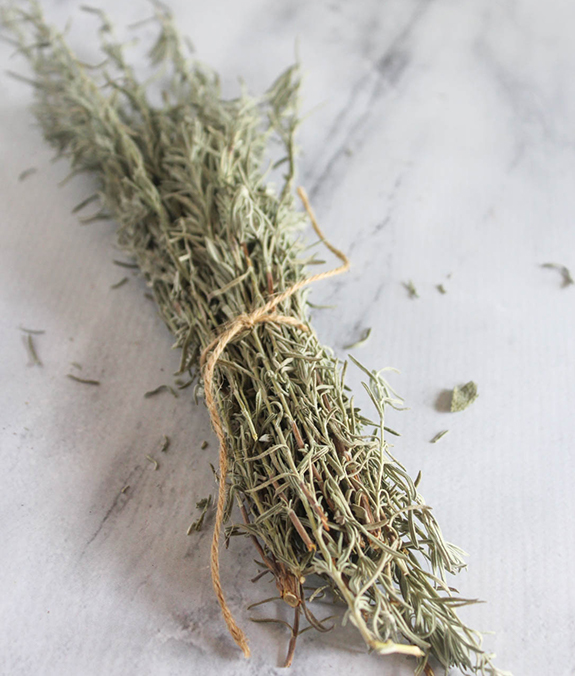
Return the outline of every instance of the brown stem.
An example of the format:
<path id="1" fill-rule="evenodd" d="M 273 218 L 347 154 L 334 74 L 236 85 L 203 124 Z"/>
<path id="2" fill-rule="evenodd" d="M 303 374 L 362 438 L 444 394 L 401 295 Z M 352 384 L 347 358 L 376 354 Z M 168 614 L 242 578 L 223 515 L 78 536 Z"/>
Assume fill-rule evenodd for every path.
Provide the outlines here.
<path id="1" fill-rule="evenodd" d="M 249 536 L 256 548 L 263 562 L 277 578 L 277 564 L 266 556 L 261 545 L 255 535 L 251 534 Z M 240 503 L 240 511 L 246 525 L 250 524 L 249 518 L 247 512 L 243 503 Z"/>
<path id="2" fill-rule="evenodd" d="M 288 515 L 292 523 L 309 551 L 314 551 L 317 547 L 311 540 L 299 518 L 295 512 L 288 505 Z M 288 501 L 283 492 L 280 492 L 280 487 L 277 481 L 273 479 L 272 484 L 276 490 L 276 492 L 287 505 Z"/>
<path id="3" fill-rule="evenodd" d="M 289 644 L 288 651 L 286 659 L 284 666 L 286 668 L 291 666 L 293 659 L 299 630 L 299 626 L 300 608 L 296 607 L 294 611 L 294 620 L 292 628 L 292 635 Z"/>
<path id="4" fill-rule="evenodd" d="M 322 524 L 326 531 L 330 530 L 329 528 L 327 516 L 317 501 L 315 495 L 312 494 L 307 487 L 304 482 L 300 480 L 299 483 L 302 490 L 309 502 L 311 507 L 316 513 L 319 517 Z"/>
<path id="5" fill-rule="evenodd" d="M 278 572 L 276 576 L 276 586 L 282 598 L 289 606 L 294 608 L 299 607 L 302 603 L 302 592 L 301 583 L 299 579 L 285 567 L 282 563 L 278 562 Z"/>
<path id="6" fill-rule="evenodd" d="M 313 543 L 296 513 L 291 509 L 289 509 L 288 514 L 289 517 L 301 538 L 306 545 L 308 551 L 313 551 L 317 549 L 317 546 Z"/>
<path id="7" fill-rule="evenodd" d="M 243 251 L 246 259 L 249 266 L 253 265 L 251 260 L 246 242 L 242 242 L 241 245 Z"/>
<path id="8" fill-rule="evenodd" d="M 292 428 L 296 441 L 297 448 L 300 450 L 304 448 L 305 445 L 303 439 L 295 422 L 296 421 L 292 421 Z"/>
<path id="9" fill-rule="evenodd" d="M 263 562 L 274 576 L 278 590 L 283 600 L 292 607 L 298 607 L 301 603 L 302 596 L 300 580 L 292 573 L 288 571 L 282 563 L 270 558 L 265 554 L 261 545 L 255 536 L 250 533 L 250 537 L 256 548 Z M 240 503 L 240 511 L 246 525 L 250 524 L 249 517 L 242 501 Z M 264 570 L 253 579 L 253 583 L 256 581 L 269 570 Z"/>

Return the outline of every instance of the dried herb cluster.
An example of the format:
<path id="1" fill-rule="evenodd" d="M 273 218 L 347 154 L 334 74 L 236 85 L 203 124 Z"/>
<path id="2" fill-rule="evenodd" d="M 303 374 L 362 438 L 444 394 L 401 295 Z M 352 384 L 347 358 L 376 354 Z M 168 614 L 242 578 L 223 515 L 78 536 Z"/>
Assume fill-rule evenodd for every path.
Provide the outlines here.
<path id="1" fill-rule="evenodd" d="M 5 10 L 3 18 L 33 68 L 36 97 L 35 112 L 47 140 L 72 162 L 73 172 L 93 171 L 99 183 L 100 211 L 84 220 L 113 217 L 119 225 L 119 244 L 136 260 L 182 353 L 181 372 L 197 372 L 200 353 L 225 325 L 242 313 L 252 311 L 303 278 L 313 262 L 297 233 L 307 224 L 292 195 L 299 78 L 297 66 L 286 70 L 263 97 L 253 99 L 245 91 L 235 100 L 221 100 L 217 75 L 188 59 L 168 13 L 158 5 L 159 37 L 150 53 L 158 87 L 163 83 L 163 108 L 152 107 L 105 15 L 97 10 L 105 62 L 93 68 L 79 62 L 61 35 L 46 24 L 37 4 Z M 369 648 L 381 654 L 401 652 L 418 656 L 417 674 L 423 673 L 432 654 L 447 668 L 454 665 L 466 672 L 498 673 L 481 647 L 479 634 L 462 624 L 455 608 L 469 602 L 451 594 L 445 576 L 464 567 L 460 550 L 444 540 L 437 524 L 402 465 L 391 456 L 383 436 L 385 407 L 399 403 L 380 373 L 365 370 L 366 388 L 380 419 L 374 424 L 358 411 L 344 385 L 345 370 L 312 332 L 270 322 L 259 324 L 227 347 L 217 369 L 217 404 L 229 438 L 230 488 L 227 516 L 235 498 L 245 521 L 227 531 L 251 535 L 266 567 L 273 573 L 282 597 L 294 609 L 297 626 L 302 612 L 315 628 L 326 628 L 311 613 L 304 586 L 318 580 L 347 607 L 346 618 L 356 626 Z M 285 181 L 279 193 L 267 184 L 264 166 L 269 144 L 279 140 L 284 148 Z M 305 293 L 297 292 L 277 310 L 307 324 Z"/>

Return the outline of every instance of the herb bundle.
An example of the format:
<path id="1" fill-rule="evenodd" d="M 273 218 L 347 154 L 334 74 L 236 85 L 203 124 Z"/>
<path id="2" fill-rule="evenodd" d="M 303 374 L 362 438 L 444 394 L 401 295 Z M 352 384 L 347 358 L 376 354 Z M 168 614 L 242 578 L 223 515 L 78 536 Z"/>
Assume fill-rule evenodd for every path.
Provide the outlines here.
<path id="1" fill-rule="evenodd" d="M 31 2 L 26 9 L 11 7 L 2 16 L 34 71 L 35 112 L 47 141 L 71 161 L 73 173 L 91 171 L 98 180 L 98 193 L 77 208 L 98 200 L 101 208 L 86 221 L 112 217 L 118 224 L 118 243 L 137 263 L 182 354 L 180 373 L 212 369 L 205 383 L 206 400 L 213 399 L 212 419 L 221 425 L 220 492 L 212 565 L 215 585 L 230 630 L 247 655 L 246 637 L 234 622 L 218 582 L 218 522 L 228 522 L 235 500 L 244 522 L 227 527 L 227 535 L 242 533 L 251 537 L 265 568 L 273 574 L 282 599 L 294 609 L 294 624 L 287 662 L 291 662 L 301 614 L 319 631 L 327 629 L 311 612 L 312 599 L 325 589 L 346 606 L 345 620 L 355 625 L 370 649 L 381 654 L 398 652 L 418 657 L 416 673 L 430 673 L 428 659 L 432 654 L 446 668 L 457 666 L 465 672 L 499 674 L 481 647 L 481 636 L 461 622 L 455 609 L 472 601 L 453 596 L 445 577 L 465 567 L 459 549 L 443 540 L 439 527 L 403 466 L 390 453 L 384 437 L 385 408 L 400 403 L 380 373 L 365 369 L 365 387 L 379 416 L 374 424 L 356 408 L 344 385 L 345 369 L 319 341 L 308 321 L 305 296 L 306 266 L 313 263 L 298 234 L 308 220 L 297 208 L 293 194 L 299 77 L 297 65 L 286 70 L 263 96 L 254 99 L 244 90 L 236 100 L 222 100 L 216 75 L 204 66 L 189 61 L 167 10 L 157 5 L 160 34 L 149 55 L 159 81 L 164 81 L 162 108 L 150 105 L 147 87 L 138 81 L 106 16 L 98 10 L 85 8 L 99 16 L 104 63 L 94 68 L 80 62 L 57 31 L 47 25 L 37 4 Z M 264 167 L 270 143 L 279 140 L 284 150 L 285 180 L 279 192 L 267 184 Z"/>

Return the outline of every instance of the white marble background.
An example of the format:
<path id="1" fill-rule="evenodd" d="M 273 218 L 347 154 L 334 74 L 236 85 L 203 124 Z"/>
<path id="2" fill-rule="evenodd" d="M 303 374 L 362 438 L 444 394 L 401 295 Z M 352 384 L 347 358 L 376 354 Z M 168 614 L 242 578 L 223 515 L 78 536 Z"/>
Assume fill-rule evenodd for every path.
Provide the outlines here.
<path id="1" fill-rule="evenodd" d="M 450 539 L 470 551 L 469 568 L 456 583 L 463 595 L 488 601 L 463 612 L 473 626 L 497 632 L 485 640 L 501 666 L 520 676 L 575 674 L 574 494 L 575 416 L 573 412 L 575 287 L 561 288 L 560 275 L 539 265 L 550 260 L 575 267 L 575 5 L 569 2 L 416 0 L 305 1 L 169 0 L 182 30 L 193 39 L 199 57 L 221 71 L 226 91 L 233 93 L 240 75 L 254 92 L 263 90 L 292 59 L 296 37 L 307 75 L 303 96 L 305 111 L 315 110 L 301 130 L 301 179 L 330 238 L 351 255 L 353 268 L 348 276 L 316 286 L 313 301 L 337 304 L 337 309 L 313 311 L 318 332 L 338 353 L 366 327 L 373 327 L 371 340 L 355 354 L 370 367 L 397 366 L 403 373 L 392 378 L 411 410 L 391 416 L 389 424 L 402 432 L 394 450 L 413 474 L 423 469 L 422 491 Z M 179 360 L 140 280 L 109 290 L 125 273 L 113 264 L 113 224 L 79 225 L 70 211 L 91 189 L 87 177 L 56 187 L 69 170 L 63 162 L 54 164 L 28 109 L 32 94 L 22 84 L 0 77 L 0 673 L 9 676 L 55 676 L 220 674 L 227 676 L 279 674 L 288 639 L 282 627 L 249 623 L 248 616 L 284 617 L 284 609 L 272 604 L 248 612 L 246 604 L 274 593 L 269 583 L 250 584 L 256 569 L 250 542 L 236 539 L 224 559 L 224 580 L 229 600 L 251 639 L 253 658 L 245 662 L 227 634 L 211 589 L 208 566 L 209 530 L 186 537 L 198 500 L 214 489 L 209 463 L 218 455 L 205 410 L 194 405 L 190 394 L 143 399 L 143 392 L 169 380 Z M 291 674 L 402 675 L 413 673 L 411 661 L 368 655 L 350 627 L 325 635 L 303 634 Z M 86 58 L 95 55 L 94 20 L 78 12 L 79 1 L 45 0 L 46 15 L 61 26 L 73 15 L 72 42 Z M 436 409 L 442 391 L 472 378 L 479 383 L 480 399 L 466 412 L 452 415 Z M 147 2 L 101 2 L 121 26 L 148 16 Z M 44 367 L 28 367 L 19 324 L 47 331 L 35 341 Z M 83 364 L 81 375 L 102 380 L 98 389 L 67 380 L 72 360 Z M 1 69 L 25 70 L 8 45 L 0 45 Z M 413 279 L 421 298 L 411 301 L 401 283 Z M 157 452 L 163 433 L 173 438 L 167 455 Z M 452 432 L 435 446 L 429 438 L 446 427 Z M 39 172 L 18 183 L 18 174 L 32 165 Z M 158 456 L 158 472 L 144 457 Z M 449 291 L 442 297 L 434 287 L 441 282 Z"/>

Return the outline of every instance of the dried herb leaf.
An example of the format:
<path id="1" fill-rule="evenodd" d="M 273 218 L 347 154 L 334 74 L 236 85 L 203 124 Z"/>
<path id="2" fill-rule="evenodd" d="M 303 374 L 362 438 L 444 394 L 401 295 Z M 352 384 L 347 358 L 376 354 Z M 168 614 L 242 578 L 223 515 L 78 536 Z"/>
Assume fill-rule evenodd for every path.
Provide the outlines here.
<path id="1" fill-rule="evenodd" d="M 119 288 L 128 282 L 128 277 L 124 277 L 118 282 L 110 286 L 111 289 L 117 289 Z"/>
<path id="2" fill-rule="evenodd" d="M 562 287 L 564 288 L 571 285 L 575 283 L 570 271 L 566 266 L 560 264 L 554 263 L 543 263 L 541 267 L 550 269 L 554 269 L 560 272 L 562 279 Z"/>
<path id="3" fill-rule="evenodd" d="M 138 264 L 136 263 L 128 262 L 115 259 L 114 258 L 113 263 L 116 265 L 125 268 L 133 269 L 137 269 L 138 268 Z"/>
<path id="4" fill-rule="evenodd" d="M 451 408 L 451 412 L 459 412 L 464 410 L 474 402 L 478 398 L 477 383 L 470 381 L 461 387 L 456 386 L 453 390 L 452 395 Z"/>
<path id="5" fill-rule="evenodd" d="M 73 214 L 77 213 L 85 207 L 95 201 L 99 199 L 99 194 L 97 193 L 90 196 L 83 200 L 72 209 Z"/>
<path id="6" fill-rule="evenodd" d="M 178 394 L 170 385 L 162 384 L 153 390 L 149 391 L 144 394 L 144 398 L 150 398 L 160 393 L 165 391 L 169 392 L 176 398 L 178 398 Z"/>
<path id="7" fill-rule="evenodd" d="M 37 168 L 32 167 L 23 171 L 19 174 L 18 179 L 21 182 L 38 171 Z"/>
<path id="8" fill-rule="evenodd" d="M 187 535 L 189 535 L 194 531 L 201 531 L 205 517 L 207 512 L 212 504 L 212 495 L 210 494 L 207 498 L 203 498 L 196 503 L 196 508 L 201 510 L 199 518 L 191 524 L 187 531 Z"/>
<path id="9" fill-rule="evenodd" d="M 409 282 L 403 282 L 403 286 L 405 287 L 408 292 L 410 298 L 414 299 L 419 298 L 419 295 L 415 286 L 412 280 L 407 281 Z"/>
<path id="10" fill-rule="evenodd" d="M 45 334 L 45 330 L 34 330 L 22 327 L 19 327 L 20 330 L 26 333 L 33 335 L 40 335 Z"/>
<path id="11" fill-rule="evenodd" d="M 367 342 L 371 334 L 372 328 L 366 328 L 362 333 L 359 339 L 355 342 L 344 346 L 343 349 L 349 350 L 350 349 L 354 349 L 363 345 Z"/>
<path id="12" fill-rule="evenodd" d="M 159 468 L 159 464 L 157 460 L 151 456 L 149 455 L 147 455 L 145 456 L 148 461 L 154 465 L 154 470 L 156 470 L 156 472 Z"/>
<path id="13" fill-rule="evenodd" d="M 80 383 L 97 386 L 100 385 L 100 381 L 96 380 L 88 379 L 81 378 L 73 374 L 67 374 L 66 378 L 67 377 L 70 379 Z"/>
<path id="14" fill-rule="evenodd" d="M 37 354 L 34 343 L 32 334 L 29 332 L 25 339 L 23 336 L 25 346 L 26 346 L 30 360 L 30 364 L 33 365 L 42 366 L 42 363 Z"/>
<path id="15" fill-rule="evenodd" d="M 448 430 L 444 430 L 439 432 L 430 440 L 430 443 L 436 443 L 450 431 Z"/>

